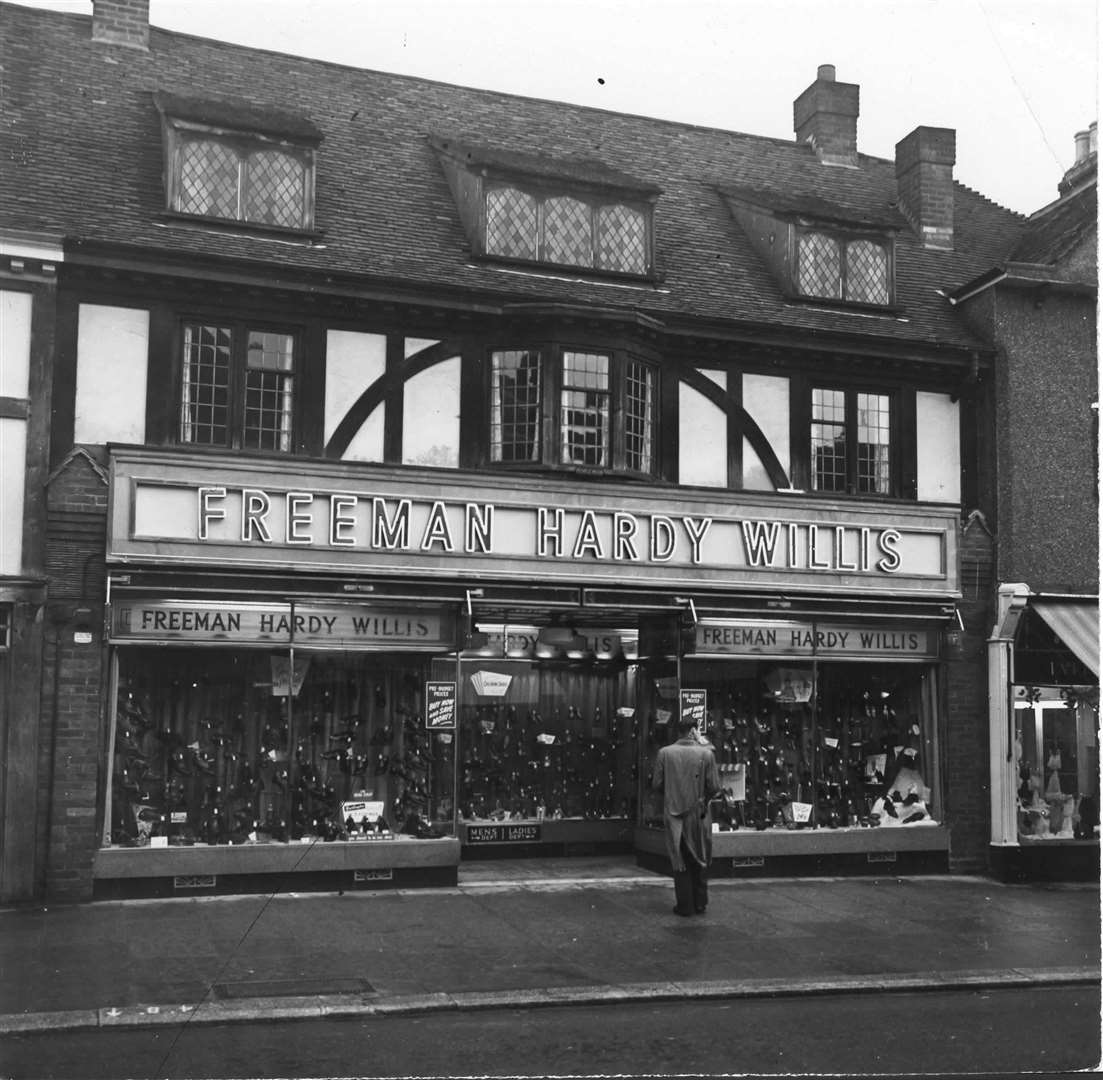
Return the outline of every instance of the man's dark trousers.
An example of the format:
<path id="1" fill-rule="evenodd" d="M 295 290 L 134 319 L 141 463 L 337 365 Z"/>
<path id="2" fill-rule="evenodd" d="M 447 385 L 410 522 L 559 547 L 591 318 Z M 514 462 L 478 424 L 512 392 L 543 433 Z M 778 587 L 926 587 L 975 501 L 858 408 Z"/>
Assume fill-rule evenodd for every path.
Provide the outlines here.
<path id="1" fill-rule="evenodd" d="M 686 870 L 674 873 L 674 881 L 676 900 L 676 910 L 680 915 L 703 914 L 708 904 L 707 870 L 696 861 L 690 853 L 683 840 L 680 846 L 682 857 Z"/>

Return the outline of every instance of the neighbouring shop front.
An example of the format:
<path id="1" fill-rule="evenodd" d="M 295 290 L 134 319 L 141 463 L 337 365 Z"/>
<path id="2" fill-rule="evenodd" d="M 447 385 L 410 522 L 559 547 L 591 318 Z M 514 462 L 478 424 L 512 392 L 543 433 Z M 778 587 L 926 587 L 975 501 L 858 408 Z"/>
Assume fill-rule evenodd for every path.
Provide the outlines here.
<path id="1" fill-rule="evenodd" d="M 1099 880 L 1099 618 L 1097 597 L 1035 594 L 1026 586 L 1011 584 L 1000 587 L 997 623 L 989 643 L 992 793 L 992 860 L 995 873 L 1010 880 L 1049 879 Z"/>
<path id="2" fill-rule="evenodd" d="M 730 801 L 714 836 L 718 873 L 807 872 L 826 867 L 945 869 L 950 835 L 944 821 L 942 642 L 956 595 L 956 516 L 950 511 L 852 506 L 759 495 L 733 506 L 701 492 L 656 501 L 627 487 L 596 495 L 552 480 L 520 493 L 506 483 L 334 465 L 304 467 L 293 482 L 269 468 L 156 450 L 112 451 L 108 559 L 109 740 L 105 752 L 102 843 L 93 868 L 96 896 L 249 891 L 290 880 L 300 889 L 455 883 L 460 859 L 635 851 L 640 862 L 664 870 L 660 810 L 649 785 L 654 754 L 673 737 L 674 717 L 689 709 L 716 750 Z"/>

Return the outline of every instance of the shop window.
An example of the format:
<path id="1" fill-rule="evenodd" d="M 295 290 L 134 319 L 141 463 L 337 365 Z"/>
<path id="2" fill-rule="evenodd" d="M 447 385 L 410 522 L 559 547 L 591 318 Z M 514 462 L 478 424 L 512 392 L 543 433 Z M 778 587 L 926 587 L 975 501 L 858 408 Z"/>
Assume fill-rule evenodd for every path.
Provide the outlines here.
<path id="1" fill-rule="evenodd" d="M 408 654 L 286 651 L 206 648 L 198 650 L 135 647 L 120 649 L 112 763 L 109 844 L 117 846 L 189 846 L 199 844 L 258 844 L 310 839 L 329 841 L 389 832 L 430 839 L 450 831 L 454 814 L 452 734 L 425 729 L 423 689 L 436 661 Z"/>
<path id="2" fill-rule="evenodd" d="M 550 195 L 511 184 L 491 185 L 487 188 L 485 198 L 485 254 L 506 258 L 643 275 L 650 271 L 650 207 L 578 193 L 558 193 Z"/>
<path id="3" fill-rule="evenodd" d="M 868 238 L 842 235 L 819 230 L 801 230 L 797 235 L 796 282 L 798 292 L 809 297 L 846 300 L 851 302 L 882 306 L 892 303 L 891 270 L 891 247 L 885 242 Z"/>
<path id="4" fill-rule="evenodd" d="M 272 451 L 286 453 L 292 449 L 295 372 L 295 338 L 292 334 L 251 327 L 239 323 L 216 324 L 189 320 L 182 325 L 182 353 L 178 436 L 181 443 Z"/>
<path id="5" fill-rule="evenodd" d="M 884 662 L 824 662 L 816 664 L 744 659 L 718 660 L 687 657 L 682 662 L 681 685 L 705 690 L 708 722 L 702 734 L 713 745 L 732 809 L 719 821 L 721 830 L 915 828 L 936 824 L 940 814 L 935 731 L 933 673 L 929 665 Z M 651 765 L 660 746 L 673 739 L 669 720 L 678 713 L 678 686 L 672 682 L 654 713 L 647 743 Z M 652 826 L 661 823 L 660 803 L 652 798 L 647 817 Z"/>
<path id="6" fill-rule="evenodd" d="M 653 472 L 657 397 L 655 368 L 640 361 L 616 353 L 526 349 L 494 351 L 491 356 L 490 395 L 490 459 L 502 463 L 542 463 L 649 475 Z M 548 354 L 556 356 L 556 365 L 549 371 L 543 359 Z"/>
<path id="7" fill-rule="evenodd" d="M 560 659 L 465 659 L 461 662 L 460 719 L 459 807 L 461 819 L 469 823 L 504 821 L 536 823 L 546 820 L 634 819 L 636 814 L 636 667 L 621 660 L 595 664 L 592 659 L 594 642 L 584 638 L 580 651 L 590 652 L 590 662 L 566 660 L 566 650 L 559 650 Z M 513 633 L 508 642 L 515 652 L 526 652 L 523 634 Z M 527 651 L 532 652 L 536 633 L 532 630 Z"/>
<path id="8" fill-rule="evenodd" d="M 1017 817 L 1019 842 L 1062 840 L 1098 840 L 1099 820 L 1099 721 L 1098 686 L 1035 687 L 1026 685 L 1014 687 L 1013 751 L 1017 773 Z"/>
<path id="9" fill-rule="evenodd" d="M 812 487 L 817 491 L 867 495 L 892 495 L 894 470 L 892 401 L 889 395 L 850 390 L 817 387 L 812 389 L 810 444 Z"/>

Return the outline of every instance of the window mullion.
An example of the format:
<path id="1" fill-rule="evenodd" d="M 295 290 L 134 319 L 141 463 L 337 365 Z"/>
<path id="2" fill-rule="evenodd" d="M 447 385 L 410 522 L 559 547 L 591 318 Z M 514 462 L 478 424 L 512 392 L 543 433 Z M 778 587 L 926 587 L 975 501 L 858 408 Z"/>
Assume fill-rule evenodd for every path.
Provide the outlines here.
<path id="1" fill-rule="evenodd" d="M 852 389 L 848 389 L 845 394 L 846 466 L 846 481 L 848 494 L 858 494 L 858 433 L 857 392 Z"/>
<path id="2" fill-rule="evenodd" d="M 231 407 L 229 411 L 229 439 L 232 449 L 242 449 L 244 442 L 247 384 L 246 366 L 248 351 L 248 333 L 243 324 L 231 324 L 232 341 L 231 346 L 231 359 L 229 377 L 229 391 Z"/>

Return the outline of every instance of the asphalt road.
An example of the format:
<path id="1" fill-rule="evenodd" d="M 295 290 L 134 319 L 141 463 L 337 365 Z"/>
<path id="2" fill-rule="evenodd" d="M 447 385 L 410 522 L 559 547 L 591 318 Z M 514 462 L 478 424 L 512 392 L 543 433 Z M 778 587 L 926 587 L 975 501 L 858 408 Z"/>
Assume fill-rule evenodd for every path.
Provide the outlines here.
<path id="1" fill-rule="evenodd" d="M 0 1039 L 0 1077 L 22 1080 L 153 1078 L 492 1076 L 730 1074 L 953 1074 L 1015 1075 L 1027 1072 L 1054 1073 L 1096 1067 L 1100 1061 L 1100 988 L 1052 987 L 1036 989 L 850 995 L 571 1008 L 518 1009 L 264 1024 L 46 1033 Z"/>

